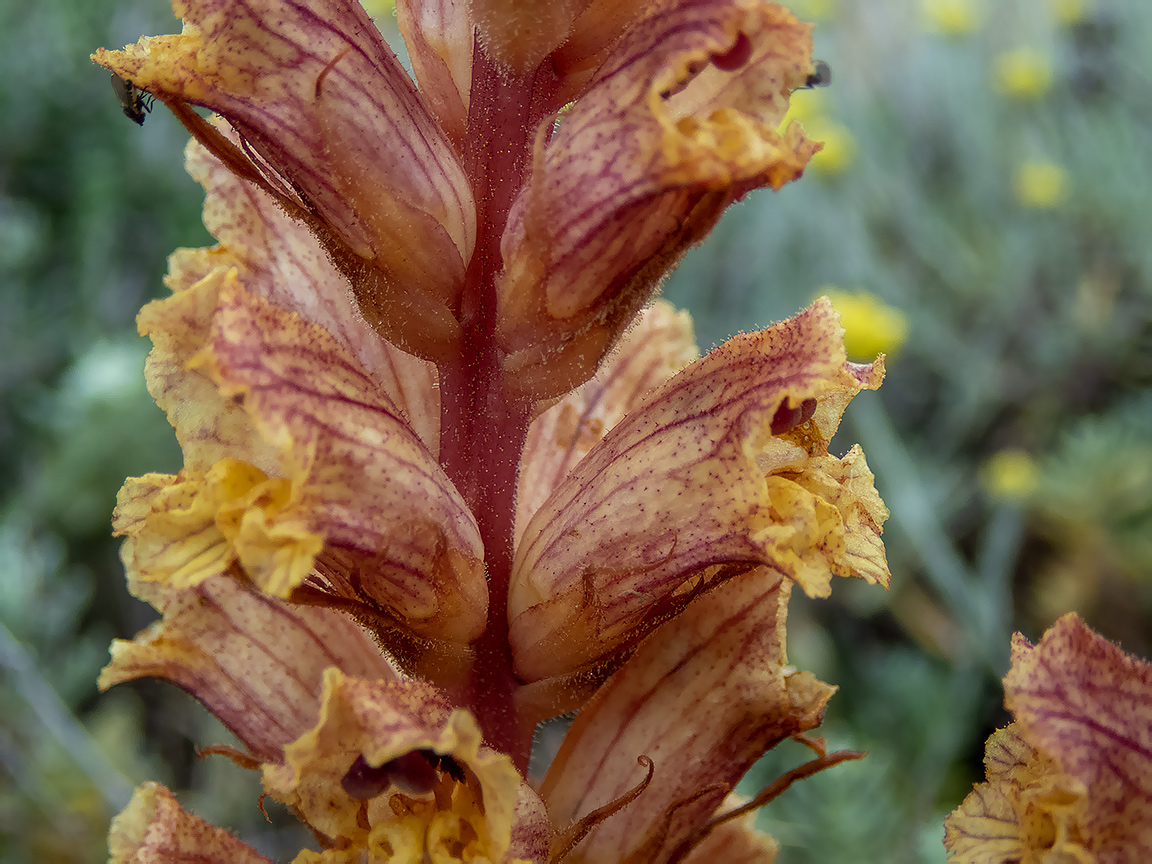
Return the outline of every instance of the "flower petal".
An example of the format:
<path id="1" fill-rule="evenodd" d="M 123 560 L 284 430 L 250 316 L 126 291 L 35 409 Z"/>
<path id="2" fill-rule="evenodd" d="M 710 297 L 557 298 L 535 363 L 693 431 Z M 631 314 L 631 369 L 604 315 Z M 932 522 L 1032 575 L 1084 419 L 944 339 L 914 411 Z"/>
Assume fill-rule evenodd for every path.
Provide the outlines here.
<path id="1" fill-rule="evenodd" d="M 303 214 L 311 214 L 338 266 L 350 278 L 365 317 L 392 342 L 426 356 L 454 349 L 460 330 L 451 310 L 462 291 L 464 270 L 476 238 L 475 210 L 469 184 L 448 140 L 361 5 L 353 0 L 329 0 L 287 5 L 266 0 L 245 3 L 174 0 L 174 10 L 186 22 L 182 35 L 146 38 L 120 52 L 97 51 L 93 59 L 135 85 L 174 105 L 185 102 L 205 106 L 223 115 L 265 164 L 253 161 L 253 173 L 260 174 Z"/>
<path id="2" fill-rule="evenodd" d="M 266 791 L 294 809 L 312 828 L 343 848 L 369 850 L 381 860 L 418 860 L 420 850 L 427 850 L 431 860 L 501 860 L 512 844 L 513 822 L 517 817 L 545 822 L 537 829 L 547 830 L 542 808 L 523 805 L 524 783 L 508 758 L 483 746 L 478 726 L 467 711 L 453 710 L 434 688 L 418 682 L 384 683 L 351 679 L 332 668 L 325 675 L 325 696 L 320 722 L 286 750 L 286 764 L 263 766 Z M 427 765 L 438 760 L 425 791 L 401 791 L 390 768 L 413 756 L 418 766 L 421 754 L 427 754 Z M 349 783 L 350 771 L 357 766 L 359 780 Z M 437 857 L 455 846 L 455 857 Z"/>
<path id="3" fill-rule="evenodd" d="M 399 25 L 421 92 L 430 104 L 446 134 L 454 143 L 458 152 L 462 152 L 466 129 L 471 85 L 474 27 L 471 12 L 465 0 L 397 0 L 396 11 Z"/>
<path id="4" fill-rule="evenodd" d="M 144 864 L 148 862 L 170 862 L 193 861 L 203 864 L 272 864 L 271 859 L 266 858 L 223 829 L 217 828 L 184 810 L 166 787 L 153 782 L 147 782 L 138 787 L 129 804 L 112 822 L 109 837 L 109 864 Z"/>
<path id="5" fill-rule="evenodd" d="M 555 0 L 545 3 L 516 0 L 472 0 L 471 7 L 485 48 L 497 62 L 521 74 L 531 71 L 555 48 L 565 41 L 572 23 L 590 0 Z"/>
<path id="6" fill-rule="evenodd" d="M 165 678 L 194 695 L 262 761 L 282 760 L 282 748 L 313 726 L 319 714 L 323 671 L 331 665 L 350 675 L 375 679 L 395 679 L 395 674 L 370 636 L 345 614 L 326 609 L 295 607 L 265 596 L 231 579 L 215 577 L 188 591 L 153 590 L 149 599 L 165 616 L 129 641 L 113 641 L 111 663 L 102 671 L 98 685 L 104 690 L 118 683 L 143 677 Z"/>
<path id="7" fill-rule="evenodd" d="M 839 321 L 828 301 L 819 301 L 801 315 L 767 330 L 734 338 L 657 389 L 582 460 L 532 518 L 517 549 L 509 598 L 511 639 L 517 672 L 525 682 L 569 674 L 625 649 L 703 590 L 759 564 L 766 564 L 798 582 L 808 594 L 827 594 L 831 575 L 858 575 L 884 582 L 888 573 L 877 538 L 885 512 L 861 457 L 855 452 L 840 461 L 826 454 L 846 401 L 863 387 L 878 387 L 883 370 L 846 365 Z"/>
<path id="8" fill-rule="evenodd" d="M 536 792 L 527 784 L 521 784 L 512 829 L 509 849 L 506 858 L 509 864 L 524 864 L 549 861 L 549 851 L 554 832 L 544 804 Z"/>
<path id="9" fill-rule="evenodd" d="M 456 489 L 388 399 L 323 330 L 306 324 L 238 289 L 222 297 L 210 356 L 204 356 L 224 391 L 242 400 L 267 438 L 280 438 L 292 451 L 285 460 L 288 471 L 300 472 L 306 493 L 316 500 L 315 522 L 329 544 L 375 558 L 376 570 L 358 576 L 364 593 L 388 607 L 397 604 L 399 616 L 425 635 L 466 642 L 477 636 L 485 624 L 486 596 L 480 537 L 474 519 Z"/>
<path id="10" fill-rule="evenodd" d="M 952 861 L 994 864 L 1005 860 L 1142 862 L 1152 855 L 1152 685 L 1152 664 L 1137 660 L 1086 627 L 1074 612 L 1055 623 L 1034 648 L 1020 633 L 1012 641 L 1012 667 L 1005 677 L 1005 702 L 1017 722 L 988 738 L 985 759 L 987 777 L 946 820 L 945 843 Z"/>
<path id="11" fill-rule="evenodd" d="M 634 23 L 649 16 L 655 8 L 660 14 L 666 11 L 670 4 L 656 0 L 592 0 L 571 26 L 568 38 L 552 55 L 552 63 L 561 82 L 560 95 L 563 103 L 576 98 L 609 55 L 613 47 Z"/>
<path id="12" fill-rule="evenodd" d="M 185 150 L 186 171 L 205 188 L 204 224 L 221 245 L 211 249 L 180 249 L 170 258 L 169 286 L 174 292 L 187 288 L 217 268 L 238 267 L 245 289 L 293 311 L 323 328 L 355 357 L 406 416 L 429 450 L 435 454 L 439 445 L 439 405 L 435 366 L 403 352 L 381 338 L 365 321 L 355 301 L 346 277 L 335 268 L 325 250 L 304 224 L 288 217 L 266 193 L 236 176 L 194 139 Z"/>
<path id="13" fill-rule="evenodd" d="M 517 500 L 516 538 L 518 543 L 529 519 L 584 455 L 653 389 L 698 357 L 690 316 L 662 300 L 657 300 L 628 332 L 591 381 L 537 417 L 530 426 L 522 457 Z"/>
<path id="14" fill-rule="evenodd" d="M 147 304 L 137 316 L 139 335 L 151 337 L 153 345 L 146 364 L 145 377 L 149 391 L 172 425 L 183 454 L 185 470 L 204 472 L 225 457 L 241 460 L 267 473 L 276 473 L 279 455 L 273 443 L 265 440 L 257 431 L 249 414 L 237 403 L 221 394 L 215 382 L 205 375 L 190 372 L 186 365 L 203 347 L 218 304 L 220 288 L 229 277 L 229 270 L 214 267 L 195 281 L 177 265 L 169 283 L 179 292 L 172 298 Z"/>
<path id="15" fill-rule="evenodd" d="M 588 379 L 602 356 L 666 272 L 690 245 L 702 239 L 729 204 L 761 185 L 777 188 L 798 177 L 819 145 L 807 140 L 795 124 L 782 137 L 777 130 L 787 108 L 789 94 L 811 71 L 809 28 L 778 7 L 727 0 L 678 4 L 635 25 L 619 43 L 587 92 L 562 116 L 555 131 L 550 117 L 539 131 L 531 178 L 512 208 L 502 241 L 504 269 L 498 285 L 498 336 L 511 386 L 541 399 L 561 394 Z M 749 48 L 738 65 L 723 60 L 736 43 Z"/>
<path id="16" fill-rule="evenodd" d="M 396 408 L 349 354 L 324 330 L 249 293 L 239 286 L 235 271 L 216 271 L 189 290 L 149 307 L 142 319 L 164 349 L 172 349 L 164 367 L 213 384 L 208 404 L 179 407 L 197 422 L 177 418 L 183 426 L 215 432 L 215 414 L 223 403 L 239 430 L 229 437 L 215 434 L 208 449 L 227 452 L 235 444 L 241 458 L 226 457 L 207 468 L 186 468 L 177 478 L 147 478 L 127 484 L 121 504 L 126 514 L 117 530 L 133 537 L 131 566 L 138 578 L 175 579 L 182 588 L 227 571 L 236 561 L 262 589 L 285 598 L 321 564 L 348 574 L 348 599 L 371 607 L 366 611 L 399 621 L 421 636 L 463 644 L 479 633 L 485 624 L 486 590 L 478 530 L 463 500 Z M 263 469 L 242 459 L 255 451 L 265 463 Z M 354 556 L 350 573 L 340 552 Z"/>
<path id="17" fill-rule="evenodd" d="M 741 818 L 735 818 L 725 822 L 712 830 L 702 842 L 692 850 L 684 860 L 684 864 L 714 864 L 719 861 L 728 864 L 775 864 L 779 850 L 779 843 L 769 835 L 755 828 L 756 813 L 752 812 Z"/>
<path id="18" fill-rule="evenodd" d="M 1089 629 L 1075 613 L 1069 613 L 1052 626 L 1034 648 L 1018 634 L 1013 640 L 1012 667 L 1005 679 L 1005 703 L 1015 716 L 1024 738 L 1051 758 L 1087 789 L 1087 804 L 1080 827 L 1088 847 L 1099 860 L 1136 860 L 1128 856 L 1142 849 L 1144 858 L 1152 855 L 1152 664 L 1136 659 Z"/>
<path id="19" fill-rule="evenodd" d="M 988 782 L 978 784 L 957 809 L 946 818 L 944 843 L 952 861 L 961 861 L 967 864 L 1001 864 L 1006 861 L 1042 860 L 1046 853 L 1064 856 L 1070 861 L 1087 860 L 1078 824 L 1084 809 L 1086 790 L 1083 784 L 1062 771 L 1058 764 L 1023 739 L 1017 724 L 994 732 L 987 741 L 984 761 Z"/>
<path id="20" fill-rule="evenodd" d="M 579 712 L 540 789 L 555 824 L 567 824 L 622 796 L 644 776 L 636 757 L 647 756 L 654 764 L 653 780 L 634 802 L 599 824 L 575 850 L 579 861 L 627 860 L 665 861 L 670 851 L 694 838 L 753 762 L 782 739 L 817 726 L 833 688 L 785 665 L 784 628 L 790 583 L 762 567 L 736 578 L 692 603 L 681 615 L 654 632 Z"/>

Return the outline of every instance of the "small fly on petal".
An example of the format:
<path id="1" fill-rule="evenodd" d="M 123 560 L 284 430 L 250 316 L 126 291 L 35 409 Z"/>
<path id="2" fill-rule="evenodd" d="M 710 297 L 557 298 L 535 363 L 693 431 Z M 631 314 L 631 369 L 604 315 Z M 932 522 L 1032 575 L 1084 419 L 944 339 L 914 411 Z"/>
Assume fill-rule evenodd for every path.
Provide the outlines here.
<path id="1" fill-rule="evenodd" d="M 146 116 L 152 109 L 154 97 L 137 87 L 130 81 L 123 79 L 112 72 L 111 81 L 114 90 L 121 104 L 124 115 L 142 127 Z"/>
<path id="2" fill-rule="evenodd" d="M 817 60 L 814 64 L 813 72 L 808 75 L 803 86 L 797 89 L 810 89 L 818 87 L 825 87 L 830 85 L 832 81 L 832 72 L 828 62 L 821 60 Z"/>

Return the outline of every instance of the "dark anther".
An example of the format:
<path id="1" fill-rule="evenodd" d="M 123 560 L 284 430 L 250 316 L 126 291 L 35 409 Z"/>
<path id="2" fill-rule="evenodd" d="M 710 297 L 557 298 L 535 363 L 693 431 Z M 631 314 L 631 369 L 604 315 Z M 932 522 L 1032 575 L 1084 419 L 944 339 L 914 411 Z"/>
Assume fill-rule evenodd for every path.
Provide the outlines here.
<path id="1" fill-rule="evenodd" d="M 377 767 L 369 766 L 363 755 L 358 756 L 341 781 L 342 788 L 351 797 L 358 800 L 365 800 L 378 796 L 392 786 L 409 795 L 422 795 L 432 791 L 440 780 L 440 774 L 444 773 L 460 784 L 466 781 L 463 767 L 451 756 L 438 754 L 430 748 L 420 748 L 388 761 Z"/>
<path id="2" fill-rule="evenodd" d="M 466 778 L 463 767 L 452 756 L 436 754 L 434 750 L 427 749 L 419 751 L 424 757 L 431 764 L 440 771 L 446 774 L 458 783 L 464 783 Z"/>
<path id="3" fill-rule="evenodd" d="M 789 431 L 804 423 L 814 415 L 817 404 L 816 400 L 812 398 L 805 399 L 798 407 L 790 407 L 788 398 L 786 397 L 781 402 L 771 422 L 771 434 L 780 435 Z"/>
<path id="4" fill-rule="evenodd" d="M 752 42 L 744 32 L 740 31 L 731 47 L 726 51 L 720 54 L 712 54 L 710 58 L 712 63 L 718 68 L 724 71 L 733 71 L 744 65 L 752 55 Z"/>
<path id="5" fill-rule="evenodd" d="M 407 794 L 420 795 L 430 792 L 440 780 L 436 762 L 438 758 L 434 751 L 426 749 L 418 749 L 410 752 L 388 762 L 383 766 L 390 770 L 392 783 Z"/>
<path id="6" fill-rule="evenodd" d="M 359 755 L 341 781 L 341 787 L 349 796 L 357 800 L 368 800 L 379 795 L 392 785 L 389 763 L 376 767 L 368 765 L 363 755 Z"/>

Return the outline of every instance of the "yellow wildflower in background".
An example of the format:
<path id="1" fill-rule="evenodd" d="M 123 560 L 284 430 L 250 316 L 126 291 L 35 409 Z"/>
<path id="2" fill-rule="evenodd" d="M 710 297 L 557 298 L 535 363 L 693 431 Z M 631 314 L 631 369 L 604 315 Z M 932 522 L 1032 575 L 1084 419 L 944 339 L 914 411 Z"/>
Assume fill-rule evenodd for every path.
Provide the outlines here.
<path id="1" fill-rule="evenodd" d="M 1037 487 L 1039 479 L 1039 471 L 1031 455 L 1021 449 L 1009 448 L 998 452 L 985 462 L 981 469 L 980 476 L 981 484 L 992 497 L 1007 500 L 1022 500 L 1030 496 Z"/>
<path id="2" fill-rule="evenodd" d="M 1003 53 L 997 57 L 994 66 L 994 84 L 997 92 L 1009 97 L 1020 99 L 1028 99 L 1040 97 L 1050 89 L 1052 78 L 1052 69 L 1050 59 L 1047 54 L 1034 48 L 1024 47 Z"/>
<path id="3" fill-rule="evenodd" d="M 971 0 L 923 0 L 922 13 L 925 29 L 951 35 L 962 35 L 973 32 L 979 27 L 982 19 L 981 9 Z"/>
<path id="4" fill-rule="evenodd" d="M 799 89 L 791 95 L 788 110 L 780 124 L 780 129 L 786 129 L 788 124 L 792 122 L 799 122 L 806 123 L 813 119 L 820 117 L 824 114 L 827 89 L 823 88 Z"/>
<path id="5" fill-rule="evenodd" d="M 1053 162 L 1036 160 L 1023 163 L 1017 168 L 1013 182 L 1014 192 L 1019 203 L 1026 207 L 1037 209 L 1052 209 L 1063 201 L 1067 195 L 1068 177 L 1066 170 L 1058 164 Z"/>
<path id="6" fill-rule="evenodd" d="M 845 332 L 845 343 L 848 356 L 855 359 L 874 358 L 879 354 L 894 355 L 904 343 L 907 333 L 907 319 L 903 312 L 885 304 L 874 295 L 863 292 L 851 292 L 839 290 L 832 286 L 827 286 L 818 293 L 828 297 L 840 315 Z"/>
<path id="7" fill-rule="evenodd" d="M 1092 6 L 1091 0 L 1049 0 L 1049 6 L 1053 16 L 1059 23 L 1066 25 L 1078 24 L 1087 18 Z"/>
<path id="8" fill-rule="evenodd" d="M 856 149 L 854 137 L 846 127 L 821 117 L 815 117 L 804 124 L 815 139 L 823 141 L 823 149 L 814 155 L 810 163 L 813 169 L 824 174 L 837 174 L 843 172 L 852 162 Z"/>

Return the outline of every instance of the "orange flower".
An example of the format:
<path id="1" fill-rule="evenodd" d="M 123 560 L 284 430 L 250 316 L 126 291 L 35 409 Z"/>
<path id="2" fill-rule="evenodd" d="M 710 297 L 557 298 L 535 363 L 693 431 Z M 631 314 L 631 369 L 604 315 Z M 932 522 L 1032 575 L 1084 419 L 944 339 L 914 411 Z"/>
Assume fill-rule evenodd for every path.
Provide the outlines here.
<path id="1" fill-rule="evenodd" d="M 308 823 L 324 850 L 297 860 L 699 860 L 706 854 L 762 861 L 772 846 L 745 823 L 729 791 L 766 748 L 817 726 L 832 688 L 787 665 L 783 628 L 790 585 L 824 597 L 834 574 L 888 584 L 879 527 L 887 516 L 858 447 L 839 459 L 826 450 L 850 398 L 881 383 L 884 366 L 847 363 L 839 320 L 826 300 L 780 326 L 737 337 L 698 362 L 688 319 L 661 302 L 642 310 L 667 268 L 748 190 L 795 179 L 817 147 L 795 125 L 777 134 L 790 92 L 812 72 L 807 29 L 779 7 L 743 0 L 556 4 L 539 32 L 515 25 L 530 7 L 518 3 L 400 2 L 397 12 L 422 90 L 415 89 L 358 5 L 342 0 L 291 3 L 177 2 L 185 32 L 94 56 L 122 78 L 166 103 L 194 135 L 187 167 L 206 188 L 205 222 L 220 244 L 171 256 L 168 298 L 146 306 L 138 322 L 154 343 L 146 378 L 184 448 L 182 472 L 128 480 L 114 518 L 132 591 L 164 614 L 133 641 L 116 643 L 101 686 L 148 675 L 170 679 L 199 697 L 245 744 L 238 762 L 262 770 L 266 790 Z M 232 839 L 180 810 L 163 787 L 145 785 L 112 829 L 115 861 L 194 850 L 206 860 L 243 860 Z M 583 709 L 540 786 L 525 780 L 532 733 L 541 719 Z M 823 754 L 795 776 L 858 754 Z M 218 112 L 206 122 L 190 104 Z"/>
<path id="2" fill-rule="evenodd" d="M 988 781 L 979 785 L 946 820 L 945 844 L 953 862 L 1118 862 L 1148 861 L 1152 849 L 1152 666 L 1128 655 L 1086 627 L 1075 613 L 1069 613 L 1052 626 L 1034 648 L 1018 633 L 1012 641 L 1012 668 L 1005 678 L 1005 702 L 1017 721 L 989 737 L 985 758 Z"/>

